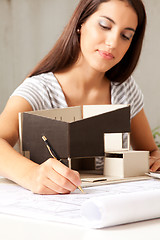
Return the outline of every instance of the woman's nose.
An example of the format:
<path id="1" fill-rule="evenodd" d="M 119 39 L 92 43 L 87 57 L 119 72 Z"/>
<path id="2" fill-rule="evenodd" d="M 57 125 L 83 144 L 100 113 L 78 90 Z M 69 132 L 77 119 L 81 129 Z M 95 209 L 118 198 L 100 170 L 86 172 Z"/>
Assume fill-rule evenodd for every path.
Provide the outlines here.
<path id="1" fill-rule="evenodd" d="M 110 33 L 106 35 L 105 45 L 106 43 L 107 47 L 112 48 L 116 48 L 118 44 L 119 40 L 119 36 L 118 33 L 113 32 L 111 33 L 110 31 Z"/>

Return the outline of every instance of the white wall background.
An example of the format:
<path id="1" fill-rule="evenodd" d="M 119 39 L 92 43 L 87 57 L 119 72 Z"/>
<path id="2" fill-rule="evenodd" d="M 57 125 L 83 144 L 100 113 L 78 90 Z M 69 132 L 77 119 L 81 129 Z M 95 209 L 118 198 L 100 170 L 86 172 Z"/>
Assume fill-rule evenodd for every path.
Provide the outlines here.
<path id="1" fill-rule="evenodd" d="M 79 0 L 0 0 L 0 110 L 1 112 L 8 98 L 15 88 L 23 81 L 26 76 L 32 69 L 48 52 L 52 47 L 68 21 L 78 1 Z"/>
<path id="2" fill-rule="evenodd" d="M 2 111 L 9 96 L 13 91 L 23 80 L 30 71 L 35 65 L 51 48 L 62 31 L 65 25 L 69 19 L 74 9 L 78 2 L 78 0 L 6 0 L 0 0 L 0 111 Z M 148 16 L 148 22 L 144 45 L 140 61 L 134 75 L 138 84 L 141 88 L 145 97 L 145 110 L 152 129 L 160 124 L 160 98 L 159 94 L 160 86 L 160 77 L 159 72 L 160 64 L 159 60 L 160 52 L 160 45 L 159 41 L 160 35 L 160 14 L 160 0 L 144 0 L 144 2 Z"/>
<path id="3" fill-rule="evenodd" d="M 148 20 L 144 44 L 140 61 L 134 73 L 134 76 L 138 84 L 141 88 L 144 94 L 145 100 L 145 110 L 152 129 L 157 126 L 160 126 L 160 70 L 160 41 L 160 0 L 143 0 L 146 8 L 147 16 Z"/>

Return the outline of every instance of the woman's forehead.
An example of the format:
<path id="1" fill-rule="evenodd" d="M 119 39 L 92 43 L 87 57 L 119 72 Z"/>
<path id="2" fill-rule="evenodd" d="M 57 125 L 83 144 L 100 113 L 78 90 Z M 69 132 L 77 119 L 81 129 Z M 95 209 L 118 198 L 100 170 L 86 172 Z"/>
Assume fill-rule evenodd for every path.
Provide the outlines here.
<path id="1" fill-rule="evenodd" d="M 127 27 L 131 27 L 135 29 L 136 29 L 138 22 L 138 17 L 136 12 L 130 4 L 129 5 L 127 0 L 108 0 L 110 1 L 102 2 L 97 9 L 87 20 L 91 20 L 96 18 L 97 17 L 107 17 L 111 19 L 116 23 L 121 23 L 122 26 Z"/>

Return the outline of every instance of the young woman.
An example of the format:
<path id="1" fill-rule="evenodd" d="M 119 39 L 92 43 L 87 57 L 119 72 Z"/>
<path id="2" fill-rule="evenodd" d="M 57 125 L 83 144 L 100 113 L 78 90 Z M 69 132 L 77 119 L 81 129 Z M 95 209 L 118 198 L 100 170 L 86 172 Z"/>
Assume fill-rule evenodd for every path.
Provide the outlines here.
<path id="1" fill-rule="evenodd" d="M 133 148 L 139 150 L 146 150 L 150 151 L 151 157 L 150 163 L 152 172 L 156 170 L 160 167 L 160 153 L 153 139 L 151 131 L 143 109 L 143 96 L 140 90 L 131 75 L 137 64 L 141 50 L 144 35 L 146 20 L 145 10 L 141 0 L 81 0 L 66 28 L 52 50 L 48 54 L 32 72 L 24 82 L 13 93 L 0 117 L 0 175 L 4 176 L 14 181 L 24 187 L 36 193 L 43 194 L 47 194 L 68 193 L 74 191 L 81 183 L 78 172 L 71 170 L 59 162 L 52 158 L 39 165 L 27 159 L 15 151 L 13 148 L 18 139 L 18 113 L 20 112 L 43 109 L 56 108 L 87 104 L 122 104 L 126 103 L 131 105 L 131 143 Z"/>

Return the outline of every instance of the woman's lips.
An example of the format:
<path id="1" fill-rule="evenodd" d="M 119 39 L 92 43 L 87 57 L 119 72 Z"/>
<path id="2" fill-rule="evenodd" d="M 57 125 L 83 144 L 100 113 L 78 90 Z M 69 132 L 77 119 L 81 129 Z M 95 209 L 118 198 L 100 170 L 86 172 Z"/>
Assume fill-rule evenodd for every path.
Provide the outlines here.
<path id="1" fill-rule="evenodd" d="M 112 60 L 114 57 L 112 54 L 106 51 L 98 50 L 98 51 L 101 57 L 102 56 L 104 59 L 108 60 Z"/>

